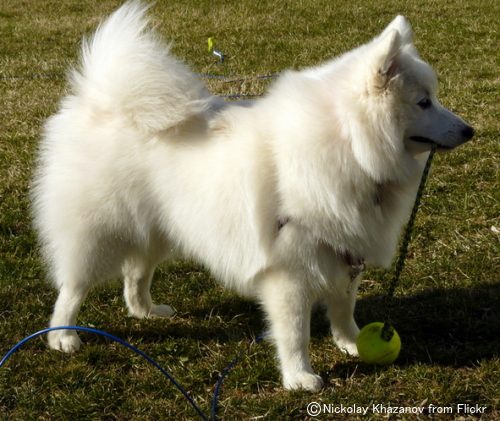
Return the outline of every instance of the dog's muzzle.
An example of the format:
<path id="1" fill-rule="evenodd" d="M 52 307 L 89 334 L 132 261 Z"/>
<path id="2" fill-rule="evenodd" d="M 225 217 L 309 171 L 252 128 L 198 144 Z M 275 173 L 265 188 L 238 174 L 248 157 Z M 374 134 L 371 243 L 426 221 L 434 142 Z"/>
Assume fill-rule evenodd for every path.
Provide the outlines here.
<path id="1" fill-rule="evenodd" d="M 438 150 L 451 150 L 463 144 L 472 139 L 475 133 L 474 128 L 468 125 L 464 125 L 460 132 L 460 137 L 452 140 L 453 141 L 447 140 L 436 140 L 421 136 L 410 136 L 410 140 L 421 143 L 431 144 L 435 144 L 438 146 Z"/>

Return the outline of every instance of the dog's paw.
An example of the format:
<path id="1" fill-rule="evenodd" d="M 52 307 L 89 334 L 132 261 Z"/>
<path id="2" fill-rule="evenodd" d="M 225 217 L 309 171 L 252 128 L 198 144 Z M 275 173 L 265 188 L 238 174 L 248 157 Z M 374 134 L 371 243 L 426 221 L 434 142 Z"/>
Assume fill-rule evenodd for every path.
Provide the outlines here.
<path id="1" fill-rule="evenodd" d="M 158 305 L 152 304 L 150 309 L 144 308 L 129 308 L 129 316 L 134 317 L 139 319 L 156 318 L 164 318 L 173 316 L 177 311 L 169 305 L 162 304 Z"/>
<path id="2" fill-rule="evenodd" d="M 338 340 L 335 342 L 337 346 L 342 352 L 351 356 L 356 357 L 359 355 L 356 343 L 355 342 Z"/>
<path id="3" fill-rule="evenodd" d="M 313 392 L 320 390 L 323 386 L 323 381 L 321 377 L 315 374 L 306 371 L 302 371 L 294 374 L 285 376 L 283 383 L 285 389 L 290 390 L 305 390 Z"/>
<path id="4" fill-rule="evenodd" d="M 346 333 L 341 334 L 337 331 L 333 329 L 333 338 L 334 342 L 339 349 L 343 352 L 351 356 L 355 357 L 359 355 L 356 343 L 357 338 L 359 334 L 359 328 L 355 326 Z"/>
<path id="5" fill-rule="evenodd" d="M 153 304 L 150 311 L 148 315 L 148 317 L 153 318 L 162 318 L 169 317 L 173 316 L 176 312 L 176 310 L 172 307 L 168 305 L 163 304 L 157 305 Z"/>
<path id="6" fill-rule="evenodd" d="M 59 351 L 67 353 L 72 353 L 78 351 L 82 343 L 80 339 L 75 331 L 61 330 L 56 330 L 48 333 L 48 343 L 50 348 Z"/>

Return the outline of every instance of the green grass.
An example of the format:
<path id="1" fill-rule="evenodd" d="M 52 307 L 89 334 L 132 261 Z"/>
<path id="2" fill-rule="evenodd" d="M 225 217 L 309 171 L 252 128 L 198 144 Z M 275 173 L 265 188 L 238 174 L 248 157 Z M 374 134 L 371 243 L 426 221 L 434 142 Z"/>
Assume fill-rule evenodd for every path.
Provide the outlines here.
<path id="1" fill-rule="evenodd" d="M 244 355 L 224 383 L 219 414 L 225 419 L 305 419 L 307 402 L 365 406 L 375 403 L 401 406 L 475 404 L 488 406 L 484 419 L 498 418 L 500 329 L 499 234 L 499 196 L 498 35 L 496 30 L 500 4 L 494 1 L 377 1 L 340 2 L 306 0 L 280 3 L 269 1 L 157 1 L 152 13 L 159 31 L 174 42 L 173 52 L 201 73 L 248 76 L 313 65 L 370 39 L 399 12 L 407 16 L 415 28 L 417 48 L 439 73 L 441 101 L 460 114 L 478 130 L 475 140 L 455 152 L 436 157 L 421 208 L 392 316 L 404 343 L 399 361 L 387 368 L 370 367 L 340 353 L 332 344 L 326 323 L 320 311 L 313 317 L 312 359 L 314 368 L 324 377 L 327 386 L 317 394 L 282 391 L 271 345 L 264 343 L 251 345 L 251 338 L 266 328 L 259 307 L 224 290 L 200 268 L 184 261 L 163 267 L 156 273 L 153 291 L 156 301 L 172 304 L 180 313 L 170 321 L 158 320 L 137 321 L 126 316 L 119 282 L 94 290 L 82 309 L 78 323 L 103 329 L 134 343 L 169 370 L 207 412 L 216 376 L 240 350 Z M 0 355 L 23 337 L 46 326 L 56 294 L 47 281 L 31 226 L 27 193 L 42 123 L 54 111 L 65 90 L 64 76 L 68 65 L 75 63 L 82 34 L 90 34 L 102 17 L 114 9 L 118 1 L 67 0 L 63 1 L 0 0 Z M 34 340 L 0 369 L 0 419 L 194 419 L 194 413 L 182 397 L 157 371 L 125 349 L 92 335 L 82 335 L 86 344 L 79 353 L 70 356 L 48 351 L 44 340 Z M 386 310 L 379 302 L 389 275 L 373 270 L 362 284 L 356 315 L 359 325 L 384 318 Z M 219 94 L 261 94 L 269 82 L 268 81 L 208 82 L 212 91 Z M 228 60 L 221 66 L 206 51 L 206 37 L 214 36 Z"/>

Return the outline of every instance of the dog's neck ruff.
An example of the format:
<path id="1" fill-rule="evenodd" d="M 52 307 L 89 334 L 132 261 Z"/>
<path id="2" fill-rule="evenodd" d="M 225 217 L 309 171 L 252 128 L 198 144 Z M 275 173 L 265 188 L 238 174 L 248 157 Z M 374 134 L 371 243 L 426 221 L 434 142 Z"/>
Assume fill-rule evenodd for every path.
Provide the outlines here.
<path id="1" fill-rule="evenodd" d="M 349 268 L 349 274 L 351 281 L 354 281 L 357 277 L 365 268 L 365 260 L 363 257 L 355 256 L 348 251 L 345 251 L 340 254 L 340 257 L 343 261 Z M 282 230 L 290 221 L 290 217 L 279 217 L 277 221 L 277 226 L 278 232 Z"/>

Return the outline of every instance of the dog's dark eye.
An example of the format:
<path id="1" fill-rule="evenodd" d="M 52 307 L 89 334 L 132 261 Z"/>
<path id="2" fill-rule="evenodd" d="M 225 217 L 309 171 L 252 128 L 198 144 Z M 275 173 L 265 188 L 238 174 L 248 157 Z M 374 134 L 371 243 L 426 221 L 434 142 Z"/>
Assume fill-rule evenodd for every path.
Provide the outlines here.
<path id="1" fill-rule="evenodd" d="M 432 103 L 430 99 L 429 98 L 425 98 L 421 100 L 416 104 L 421 108 L 424 109 L 431 107 Z"/>

